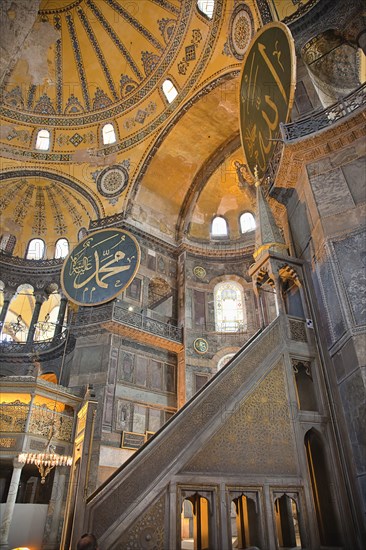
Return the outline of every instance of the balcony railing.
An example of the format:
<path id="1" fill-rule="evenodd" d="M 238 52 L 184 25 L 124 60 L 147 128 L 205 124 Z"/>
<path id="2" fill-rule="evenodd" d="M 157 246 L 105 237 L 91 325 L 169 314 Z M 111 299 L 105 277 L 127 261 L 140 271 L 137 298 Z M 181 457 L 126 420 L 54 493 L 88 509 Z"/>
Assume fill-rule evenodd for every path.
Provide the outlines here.
<path id="1" fill-rule="evenodd" d="M 333 124 L 351 114 L 359 108 L 366 105 L 366 84 L 364 84 L 335 104 L 323 110 L 313 113 L 307 117 L 288 124 L 281 124 L 281 131 L 283 140 L 287 142 L 302 138 L 331 126 Z"/>
<path id="2" fill-rule="evenodd" d="M 174 324 L 154 319 L 141 312 L 139 313 L 130 310 L 128 306 L 115 302 L 114 303 L 99 307 L 80 311 L 74 319 L 74 327 L 77 328 L 81 325 L 94 325 L 110 321 L 114 321 L 149 333 L 158 336 L 180 343 L 182 342 L 182 329 Z"/>
<path id="3" fill-rule="evenodd" d="M 54 333 L 57 325 L 54 323 L 47 323 L 47 327 L 43 326 L 45 323 L 37 323 L 36 328 L 35 338 L 32 342 L 26 343 L 29 329 L 23 323 L 17 322 L 11 323 L 4 323 L 1 331 L 0 342 L 0 353 L 22 354 L 31 351 L 35 353 L 46 351 L 53 349 L 61 345 L 66 340 L 67 334 L 66 328 L 64 325 L 61 333 L 47 338 L 47 333 Z"/>

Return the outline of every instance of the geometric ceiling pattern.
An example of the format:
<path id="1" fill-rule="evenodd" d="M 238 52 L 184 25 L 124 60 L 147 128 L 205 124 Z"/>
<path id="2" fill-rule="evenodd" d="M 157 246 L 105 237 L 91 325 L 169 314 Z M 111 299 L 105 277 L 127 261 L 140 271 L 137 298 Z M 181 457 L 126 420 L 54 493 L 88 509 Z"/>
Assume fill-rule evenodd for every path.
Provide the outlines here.
<path id="1" fill-rule="evenodd" d="M 37 20 L 29 36 L 20 58 L 7 79 L 3 101 L 6 106 L 37 114 L 71 116 L 105 109 L 136 93 L 140 99 L 149 92 L 148 80 L 156 68 L 164 59 L 167 47 L 172 37 L 183 3 L 174 0 L 167 2 L 160 0 L 142 0 L 131 2 L 120 0 L 42 0 Z M 45 55 L 39 55 L 43 48 Z"/>
<path id="2" fill-rule="evenodd" d="M 92 203 L 76 189 L 71 189 L 61 182 L 50 179 L 44 176 L 33 176 L 23 176 L 13 177 L 0 181 L 0 213 L 3 229 L 13 234 L 21 234 L 24 243 L 16 243 L 26 249 L 27 241 L 35 236 L 45 239 L 49 243 L 54 243 L 61 237 L 67 236 L 77 242 L 77 232 L 82 227 L 88 227 L 91 219 L 95 219 L 97 215 Z M 70 228 L 73 228 L 74 235 L 70 234 Z"/>

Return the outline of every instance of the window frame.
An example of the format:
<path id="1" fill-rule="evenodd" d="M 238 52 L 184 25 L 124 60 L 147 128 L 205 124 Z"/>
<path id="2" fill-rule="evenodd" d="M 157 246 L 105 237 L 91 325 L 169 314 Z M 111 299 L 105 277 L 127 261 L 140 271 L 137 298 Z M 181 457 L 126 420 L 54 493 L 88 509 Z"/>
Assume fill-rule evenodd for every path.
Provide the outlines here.
<path id="1" fill-rule="evenodd" d="M 29 240 L 26 251 L 25 258 L 25 259 L 29 260 L 33 260 L 38 261 L 43 260 L 45 257 L 46 249 L 46 245 L 44 240 L 38 237 L 37 237 Z M 43 245 L 43 250 L 40 258 L 30 258 L 28 257 L 29 251 L 30 245 L 31 247 L 32 242 L 36 242 L 34 241 L 38 241 L 42 243 Z"/>
<path id="2" fill-rule="evenodd" d="M 215 332 L 226 333 L 233 333 L 247 331 L 247 314 L 245 304 L 245 294 L 244 287 L 238 282 L 234 280 L 224 280 L 215 285 L 213 294 L 214 296 L 214 308 L 215 328 Z M 241 308 L 241 320 L 237 314 L 236 318 L 225 321 L 219 317 L 218 297 L 219 291 L 221 295 L 221 289 L 230 285 L 240 294 Z M 236 312 L 239 311 L 237 305 Z M 225 327 L 225 323 L 227 323 L 227 327 Z"/>
<path id="3" fill-rule="evenodd" d="M 68 239 L 64 238 L 66 237 L 62 237 L 58 239 L 55 244 L 55 251 L 54 258 L 57 259 L 63 259 L 67 257 L 70 251 L 70 249 Z M 57 255 L 57 251 L 60 241 L 65 241 L 65 242 L 67 245 L 67 251 L 66 255 Z"/>
<path id="4" fill-rule="evenodd" d="M 239 225 L 240 233 L 241 235 L 245 235 L 252 232 L 256 230 L 257 225 L 255 217 L 253 213 L 249 211 L 244 211 L 246 212 L 242 212 L 239 217 Z M 242 218 L 247 215 L 250 215 L 253 221 L 254 225 L 254 227 L 249 229 L 243 230 L 242 223 Z"/>
<path id="5" fill-rule="evenodd" d="M 201 15 L 208 19 L 210 22 L 213 18 L 213 17 L 215 9 L 215 0 L 196 0 L 196 6 L 199 13 Z M 205 10 L 204 6 L 209 6 L 207 5 L 212 5 L 212 12 L 211 9 L 207 10 L 207 7 Z"/>
<path id="6" fill-rule="evenodd" d="M 224 216 L 219 215 L 215 215 L 212 220 L 211 222 L 210 231 L 210 237 L 213 239 L 228 239 L 229 237 L 229 226 L 228 222 Z M 213 232 L 214 225 L 216 220 L 223 220 L 225 223 L 226 229 L 226 233 L 224 234 L 217 234 Z"/>
<path id="7" fill-rule="evenodd" d="M 102 145 L 105 146 L 112 145 L 116 143 L 117 143 L 117 134 L 115 126 L 112 122 L 106 122 L 101 128 L 101 133 Z M 114 140 L 112 141 L 105 141 L 105 128 L 109 126 L 113 129 L 106 132 L 107 135 L 113 132 L 114 136 Z"/>
<path id="8" fill-rule="evenodd" d="M 173 103 L 178 96 L 179 94 L 178 88 L 171 77 L 165 79 L 164 80 L 161 86 L 161 89 L 165 99 L 168 103 L 169 104 Z M 164 90 L 164 86 L 167 82 L 171 84 L 171 89 L 168 93 Z M 173 88 L 175 92 L 176 92 L 173 98 L 169 100 L 169 94 Z"/>
<path id="9" fill-rule="evenodd" d="M 17 239 L 16 239 L 15 235 L 8 233 L 6 233 L 0 236 L 0 248 L 1 252 L 8 255 L 12 255 L 14 251 L 16 244 Z"/>
<path id="10" fill-rule="evenodd" d="M 49 151 L 51 147 L 51 131 L 45 128 L 40 128 L 36 133 L 35 141 L 35 145 L 34 146 L 37 151 Z M 39 135 L 43 132 L 47 132 L 48 136 L 47 135 L 48 142 L 48 146 L 46 147 L 37 146 L 38 140 L 38 139 L 42 140 L 46 140 L 46 136 L 41 136 Z M 41 142 L 38 144 L 41 145 Z"/>

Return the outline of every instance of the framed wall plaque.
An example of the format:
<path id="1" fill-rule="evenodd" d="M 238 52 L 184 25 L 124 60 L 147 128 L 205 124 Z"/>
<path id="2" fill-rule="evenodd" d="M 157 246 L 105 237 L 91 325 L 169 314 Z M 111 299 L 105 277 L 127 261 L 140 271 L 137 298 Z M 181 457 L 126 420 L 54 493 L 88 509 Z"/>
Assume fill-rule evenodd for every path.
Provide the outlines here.
<path id="1" fill-rule="evenodd" d="M 195 351 L 200 354 L 205 354 L 208 350 L 208 343 L 205 339 L 201 338 L 198 338 L 194 341 L 193 346 Z"/>
<path id="2" fill-rule="evenodd" d="M 73 250 L 66 258 L 63 265 L 61 275 L 61 283 L 64 293 L 73 303 L 83 306 L 92 306 L 109 302 L 130 285 L 139 267 L 140 261 L 140 248 L 136 239 L 130 232 L 121 229 L 107 228 L 90 234 L 77 244 Z"/>
<path id="3" fill-rule="evenodd" d="M 123 448 L 135 450 L 139 449 L 145 442 L 146 438 L 145 434 L 142 434 L 133 432 L 129 432 L 123 431 L 122 436 L 122 440 L 121 447 Z"/>

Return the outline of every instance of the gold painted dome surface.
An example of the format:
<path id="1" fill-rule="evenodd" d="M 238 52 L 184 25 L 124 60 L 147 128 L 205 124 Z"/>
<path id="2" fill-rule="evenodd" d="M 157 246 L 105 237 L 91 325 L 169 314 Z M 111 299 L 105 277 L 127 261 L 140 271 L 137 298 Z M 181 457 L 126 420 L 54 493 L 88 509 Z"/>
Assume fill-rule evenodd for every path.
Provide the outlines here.
<path id="1" fill-rule="evenodd" d="M 12 176 L 9 172 L 9 177 L 0 179 L 0 210 L 3 230 L 18 236 L 15 255 L 24 257 L 29 239 L 36 237 L 45 240 L 48 247 L 47 256 L 52 258 L 55 243 L 60 238 L 66 236 L 73 245 L 77 242 L 79 228 L 88 227 L 90 220 L 99 216 L 99 203 L 81 189 L 71 188 L 71 182 L 60 176 L 55 175 L 47 177 L 29 173 L 16 175 L 15 170 Z"/>
<path id="2" fill-rule="evenodd" d="M 59 118 L 71 118 L 98 112 L 100 121 L 117 113 L 110 110 L 114 105 L 118 105 L 118 112 L 122 112 L 149 94 L 169 64 L 173 53 L 169 54 L 169 48 L 185 2 L 158 0 L 42 0 L 37 20 L 24 46 L 22 54 L 6 81 L 2 101 L 6 116 L 12 118 L 12 111 L 28 113 L 28 118 L 23 116 L 23 122 L 32 122 L 30 115 L 46 115 Z"/>

